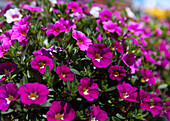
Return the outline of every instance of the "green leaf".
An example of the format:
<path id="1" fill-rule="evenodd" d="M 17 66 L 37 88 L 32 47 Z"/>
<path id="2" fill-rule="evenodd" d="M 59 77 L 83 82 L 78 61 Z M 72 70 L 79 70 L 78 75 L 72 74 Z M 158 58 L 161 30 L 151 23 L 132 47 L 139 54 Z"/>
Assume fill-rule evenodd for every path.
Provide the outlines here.
<path id="1" fill-rule="evenodd" d="M 110 118 L 109 117 L 104 120 L 105 121 L 110 121 Z"/>
<path id="2" fill-rule="evenodd" d="M 6 75 L 4 74 L 2 75 L 0 75 L 0 79 L 4 77 Z"/>
<path id="3" fill-rule="evenodd" d="M 14 111 L 13 109 L 9 109 L 6 111 L 2 111 L 1 114 L 8 114 Z"/>
<path id="4" fill-rule="evenodd" d="M 117 112 L 116 116 L 121 119 L 127 119 L 121 115 L 118 113 Z"/>
<path id="5" fill-rule="evenodd" d="M 75 74 L 80 75 L 80 74 L 76 69 L 70 68 L 71 72 L 73 72 Z"/>
<path id="6" fill-rule="evenodd" d="M 111 117 L 112 121 L 121 121 L 121 120 L 114 116 Z"/>
<path id="7" fill-rule="evenodd" d="M 158 86 L 158 89 L 164 89 L 168 87 L 168 85 L 166 84 L 162 84 Z"/>
<path id="8" fill-rule="evenodd" d="M 112 91 L 116 89 L 116 86 L 114 86 L 109 88 L 105 91 Z"/>

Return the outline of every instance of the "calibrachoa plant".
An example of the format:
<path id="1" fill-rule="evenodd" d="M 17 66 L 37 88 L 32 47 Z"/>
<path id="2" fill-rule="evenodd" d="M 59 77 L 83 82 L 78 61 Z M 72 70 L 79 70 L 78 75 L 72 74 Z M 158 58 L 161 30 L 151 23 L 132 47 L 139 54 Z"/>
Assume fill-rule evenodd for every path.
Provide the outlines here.
<path id="1" fill-rule="evenodd" d="M 170 70 L 170 23 L 166 20 L 158 21 L 146 15 L 140 17 L 130 16 L 129 12 L 121 11 L 117 11 L 113 6 L 110 8 L 105 5 L 101 5 L 94 3 L 89 5 L 82 0 L 67 2 L 60 0 L 12 0 L 5 7 L 0 10 L 0 104 L 0 120 L 19 120 L 23 121 L 27 120 L 56 121 L 119 121 L 123 120 L 128 121 L 136 121 L 140 120 L 149 121 L 162 118 L 170 120 L 170 98 L 169 96 L 170 78 L 169 74 Z"/>

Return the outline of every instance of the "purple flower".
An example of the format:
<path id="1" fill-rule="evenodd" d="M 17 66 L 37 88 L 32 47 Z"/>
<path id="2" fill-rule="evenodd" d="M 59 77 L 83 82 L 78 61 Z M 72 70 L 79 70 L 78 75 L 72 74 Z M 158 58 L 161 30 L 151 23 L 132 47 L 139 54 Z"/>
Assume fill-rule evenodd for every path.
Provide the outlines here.
<path id="1" fill-rule="evenodd" d="M 118 52 L 122 54 L 123 52 L 123 47 L 119 42 L 115 41 L 114 45 L 114 49 L 118 51 Z"/>
<path id="2" fill-rule="evenodd" d="M 2 43 L 0 46 L 0 58 L 4 57 L 2 56 L 8 54 L 7 52 L 9 48 L 9 45 L 11 44 L 5 43 L 6 44 Z"/>
<path id="3" fill-rule="evenodd" d="M 161 37 L 162 33 L 162 30 L 160 28 L 156 28 L 155 32 L 156 30 L 156 35 L 159 37 Z"/>
<path id="4" fill-rule="evenodd" d="M 54 101 L 49 109 L 49 110 L 46 115 L 47 115 L 47 120 L 50 121 L 70 121 L 74 120 L 75 115 L 75 111 L 71 106 L 70 104 L 63 101 Z"/>
<path id="5" fill-rule="evenodd" d="M 143 111 L 147 110 L 151 112 L 153 116 L 154 115 L 159 115 L 160 114 L 160 110 L 162 110 L 163 109 L 161 99 L 154 94 L 148 94 L 143 90 L 141 88 L 140 93 L 140 104 L 141 108 Z"/>
<path id="6" fill-rule="evenodd" d="M 0 16 L 3 16 L 6 12 L 7 10 L 11 8 L 12 2 L 12 1 L 9 2 L 4 6 L 5 7 L 1 9 Z"/>
<path id="7" fill-rule="evenodd" d="M 130 22 L 129 23 L 129 24 L 127 28 L 129 31 L 133 33 L 137 36 L 139 36 L 141 33 L 141 29 L 139 29 L 139 24 L 133 21 L 132 21 Z"/>
<path id="8" fill-rule="evenodd" d="M 165 107 L 167 108 L 165 112 L 165 115 L 169 121 L 170 119 L 170 100 L 169 100 L 165 102 Z"/>
<path id="9" fill-rule="evenodd" d="M 124 67 L 117 65 L 113 65 L 115 66 L 110 66 L 109 70 L 108 71 L 110 74 L 110 78 L 113 80 L 121 81 L 124 75 L 126 75 L 126 70 L 122 68 Z"/>
<path id="10" fill-rule="evenodd" d="M 22 40 L 25 40 L 28 32 L 29 30 L 28 25 L 24 24 L 26 25 L 21 25 L 21 26 L 17 28 L 19 29 L 14 29 L 14 31 L 11 37 L 13 40 L 18 39 L 19 42 L 22 42 Z"/>
<path id="11" fill-rule="evenodd" d="M 12 42 L 12 41 L 11 37 L 13 33 L 12 29 L 9 30 L 4 32 L 4 34 L 1 34 L 0 37 L 0 42 L 4 44 L 11 44 Z"/>
<path id="12" fill-rule="evenodd" d="M 64 27 L 65 25 L 66 31 L 67 32 L 69 32 L 71 29 L 72 27 L 73 31 L 76 27 L 76 26 L 72 21 L 65 19 L 61 17 L 60 20 L 60 21 L 63 25 Z"/>
<path id="13" fill-rule="evenodd" d="M 53 23 L 48 30 L 47 28 L 46 34 L 48 35 L 53 34 L 55 36 L 59 35 L 60 33 L 65 31 L 66 29 L 66 27 L 62 25 L 64 24 L 60 23 L 62 22 L 56 21 L 54 25 Z"/>
<path id="14" fill-rule="evenodd" d="M 104 68 L 108 66 L 112 63 L 112 58 L 113 56 L 110 50 L 110 47 L 107 47 L 103 44 L 94 44 L 94 45 L 88 48 L 87 53 L 87 57 L 91 58 L 92 60 L 92 61 L 96 67 L 100 68 Z"/>
<path id="15" fill-rule="evenodd" d="M 39 105 L 45 103 L 47 99 L 47 95 L 49 94 L 49 90 L 48 89 L 44 84 L 40 84 L 37 82 L 33 83 L 28 83 L 24 85 L 21 85 L 18 91 L 19 96 L 20 94 L 20 99 L 22 103 L 26 105 L 35 104 Z"/>
<path id="16" fill-rule="evenodd" d="M 78 3 L 74 2 L 69 2 L 67 5 L 67 10 L 72 9 L 70 10 L 74 13 L 78 13 L 77 12 L 83 13 L 83 11 L 81 7 L 80 7 Z"/>
<path id="17" fill-rule="evenodd" d="M 136 87 L 132 87 L 130 84 L 123 82 L 122 84 L 119 84 L 118 83 L 117 88 L 119 91 L 120 97 L 125 100 L 135 102 L 137 102 L 136 97 L 137 99 L 137 91 L 136 93 L 137 88 Z"/>
<path id="18" fill-rule="evenodd" d="M 64 65 L 60 65 L 62 66 L 57 66 L 56 71 L 57 75 L 58 73 L 59 78 L 65 81 L 66 83 L 67 80 L 72 81 L 74 80 L 74 73 L 70 71 L 70 68 Z"/>
<path id="19" fill-rule="evenodd" d="M 105 111 L 101 110 L 99 106 L 96 106 L 92 105 L 89 109 L 89 115 L 91 115 L 91 118 L 90 116 L 89 121 L 100 121 L 98 120 L 103 121 L 107 118 L 107 113 Z"/>
<path id="20" fill-rule="evenodd" d="M 111 11 L 107 9 L 103 9 L 100 13 L 99 11 L 99 17 L 100 17 L 102 22 L 108 20 L 110 20 L 112 15 L 112 12 Z"/>
<path id="21" fill-rule="evenodd" d="M 4 77 L 10 74 L 8 73 L 11 73 L 15 70 L 17 69 L 17 65 L 15 63 L 7 62 L 3 62 L 5 63 L 0 63 L 0 73 L 4 73 L 4 75 L 0 80 L 1 81 L 2 81 L 6 78 Z"/>
<path id="22" fill-rule="evenodd" d="M 80 31 L 75 31 L 77 30 L 73 31 L 73 33 L 72 37 L 77 40 L 78 45 L 80 48 L 80 50 L 84 51 L 88 49 L 90 44 L 91 46 L 92 44 L 92 40 L 87 38 L 85 34 Z"/>
<path id="23" fill-rule="evenodd" d="M 141 75 L 142 73 L 143 79 L 142 81 L 144 81 L 148 83 L 149 85 L 153 85 L 151 84 L 156 85 L 157 84 L 154 76 L 151 70 L 146 69 L 142 68 L 140 71 Z"/>
<path id="24" fill-rule="evenodd" d="M 96 88 L 98 87 L 97 83 L 94 83 L 94 80 L 87 77 L 85 77 L 81 79 L 80 82 L 80 83 L 77 88 L 79 92 L 80 95 L 85 96 L 83 97 L 89 101 L 93 101 L 93 100 L 98 98 L 99 92 L 100 91 Z"/>
<path id="25" fill-rule="evenodd" d="M 33 60 L 30 62 L 32 63 L 30 63 L 32 68 L 34 69 L 38 69 L 38 71 L 42 74 L 46 73 L 45 72 L 46 66 L 48 65 L 50 69 L 50 72 L 52 70 L 54 66 L 53 63 L 52 59 L 46 56 L 38 55 L 36 56 L 35 56 Z"/>
<path id="26" fill-rule="evenodd" d="M 15 101 L 18 97 L 18 92 L 17 94 L 18 88 L 17 90 L 17 85 L 12 83 L 9 83 L 5 85 L 1 85 L 0 88 L 1 92 L 0 90 L 0 109 L 2 109 L 2 111 L 6 111 L 9 107 L 9 104 L 13 101 Z"/>
<path id="27" fill-rule="evenodd" d="M 131 69 L 131 74 L 135 73 L 136 70 L 137 72 L 137 68 L 135 66 L 135 60 L 136 56 L 133 54 L 124 54 L 122 57 L 123 62 Z"/>
<path id="28" fill-rule="evenodd" d="M 43 12 L 44 10 L 40 8 L 42 7 L 35 6 L 31 6 L 27 4 L 25 4 L 25 6 L 24 4 L 22 8 L 25 9 L 27 9 L 31 11 L 32 13 L 35 12 Z"/>
<path id="29" fill-rule="evenodd" d="M 118 22 L 113 23 L 111 20 L 106 21 L 102 22 L 103 23 L 103 27 L 107 34 L 108 33 L 110 32 L 113 33 L 116 31 L 117 23 Z"/>

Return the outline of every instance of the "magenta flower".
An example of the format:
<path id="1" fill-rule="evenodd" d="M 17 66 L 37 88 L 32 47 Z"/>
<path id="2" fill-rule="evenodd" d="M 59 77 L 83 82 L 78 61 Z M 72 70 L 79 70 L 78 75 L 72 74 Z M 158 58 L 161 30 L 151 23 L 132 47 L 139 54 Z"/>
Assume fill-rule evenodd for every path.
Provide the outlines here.
<path id="1" fill-rule="evenodd" d="M 30 63 L 32 68 L 34 69 L 38 69 L 38 71 L 42 74 L 46 73 L 45 72 L 46 66 L 48 65 L 50 69 L 50 72 L 52 70 L 54 66 L 53 63 L 52 59 L 46 56 L 38 55 L 36 56 L 35 56 L 33 60 L 30 62 L 32 63 Z"/>
<path id="2" fill-rule="evenodd" d="M 153 85 L 151 84 L 156 85 L 157 84 L 154 76 L 151 70 L 146 69 L 142 68 L 140 71 L 140 73 L 141 73 L 143 77 L 143 81 L 147 82 L 149 85 Z"/>
<path id="3" fill-rule="evenodd" d="M 11 8 L 12 2 L 13 1 L 9 1 L 4 7 L 5 8 L 2 8 L 0 12 L 0 16 L 3 16 L 6 12 L 7 10 Z"/>
<path id="4" fill-rule="evenodd" d="M 137 68 L 135 66 L 135 60 L 136 56 L 133 54 L 124 54 L 122 57 L 123 62 L 131 69 L 131 74 L 135 73 L 136 70 L 137 72 Z"/>
<path id="5" fill-rule="evenodd" d="M 65 25 L 66 31 L 67 32 L 69 32 L 71 29 L 72 27 L 73 31 L 76 27 L 76 25 L 71 21 L 67 19 L 65 19 L 61 17 L 60 20 L 60 21 L 63 25 L 64 27 Z"/>
<path id="6" fill-rule="evenodd" d="M 116 31 L 117 23 L 118 22 L 113 23 L 111 20 L 106 21 L 102 22 L 103 23 L 103 27 L 107 34 L 108 33 L 110 32 L 113 33 Z"/>
<path id="7" fill-rule="evenodd" d="M 110 74 L 110 78 L 113 80 L 121 81 L 124 75 L 126 75 L 126 70 L 122 68 L 124 67 L 117 65 L 113 65 L 115 66 L 110 66 L 109 70 L 108 71 Z"/>
<path id="8" fill-rule="evenodd" d="M 45 103 L 47 99 L 47 95 L 49 94 L 49 90 L 48 89 L 44 84 L 40 84 L 37 82 L 33 83 L 28 83 L 24 85 L 21 85 L 18 91 L 19 96 L 20 94 L 20 99 L 22 103 L 26 105 L 35 104 L 39 105 Z"/>
<path id="9" fill-rule="evenodd" d="M 0 42 L 4 44 L 11 44 L 12 42 L 12 41 L 11 37 L 13 33 L 12 29 L 9 30 L 4 32 L 4 34 L 1 34 L 0 37 Z"/>
<path id="10" fill-rule="evenodd" d="M 7 62 L 3 62 L 5 63 L 0 63 L 0 73 L 4 73 L 4 75 L 0 80 L 1 81 L 2 81 L 6 78 L 4 77 L 10 74 L 8 73 L 11 73 L 17 69 L 17 65 L 15 63 Z"/>
<path id="11" fill-rule="evenodd" d="M 2 109 L 2 111 L 6 111 L 8 109 L 11 102 L 16 100 L 18 97 L 18 92 L 17 94 L 18 88 L 17 90 L 17 85 L 12 83 L 9 83 L 5 85 L 1 85 L 0 88 L 1 92 L 0 90 L 0 109 Z"/>
<path id="12" fill-rule="evenodd" d="M 74 80 L 74 73 L 70 71 L 70 68 L 64 65 L 60 65 L 62 66 L 57 66 L 56 71 L 57 75 L 58 73 L 59 78 L 65 81 L 66 83 L 67 80 L 72 81 Z"/>
<path id="13" fill-rule="evenodd" d="M 107 9 L 103 9 L 100 13 L 99 11 L 99 17 L 100 17 L 102 22 L 108 20 L 110 20 L 112 15 L 112 12 L 111 11 Z"/>
<path id="14" fill-rule="evenodd" d="M 130 84 L 123 82 L 122 84 L 119 84 L 118 83 L 117 88 L 119 91 L 120 97 L 125 100 L 135 102 L 137 102 L 136 97 L 137 99 L 137 91 L 136 93 L 137 88 L 136 87 L 132 87 Z"/>
<path id="15" fill-rule="evenodd" d="M 161 37 L 162 33 L 162 30 L 160 28 L 156 28 L 155 32 L 156 30 L 156 35 L 159 37 Z"/>
<path id="16" fill-rule="evenodd" d="M 123 47 L 119 42 L 115 41 L 114 45 L 114 49 L 118 51 L 118 52 L 122 54 L 123 52 Z"/>
<path id="17" fill-rule="evenodd" d="M 70 8 L 72 12 L 75 13 L 80 12 L 78 13 L 83 13 L 83 11 L 81 7 L 80 7 L 78 3 L 71 1 L 73 2 L 69 2 L 67 5 L 67 9 L 70 10 Z"/>
<path id="18" fill-rule="evenodd" d="M 133 33 L 137 36 L 139 36 L 141 33 L 141 29 L 139 29 L 139 24 L 133 21 L 132 21 L 130 22 L 129 23 L 129 24 L 127 28 L 129 31 Z"/>
<path id="19" fill-rule="evenodd" d="M 80 31 L 75 31 L 77 30 L 73 31 L 73 33 L 72 37 L 77 40 L 77 43 L 80 48 L 80 50 L 84 51 L 88 49 L 90 44 L 91 46 L 92 44 L 92 40 L 87 38 L 85 34 Z"/>
<path id="20" fill-rule="evenodd" d="M 94 80 L 87 77 L 85 77 L 81 79 L 80 82 L 80 83 L 77 88 L 79 92 L 80 95 L 85 96 L 83 97 L 89 101 L 93 101 L 93 100 L 98 98 L 99 92 L 100 91 L 96 88 L 98 87 L 97 83 L 94 83 Z"/>
<path id="21" fill-rule="evenodd" d="M 40 8 L 42 7 L 32 6 L 31 6 L 27 4 L 25 4 L 25 6 L 24 4 L 22 8 L 24 9 L 28 9 L 29 10 L 33 13 L 34 12 L 43 12 L 44 10 Z"/>
<path id="22" fill-rule="evenodd" d="M 18 39 L 19 42 L 22 42 L 22 40 L 25 40 L 28 32 L 29 30 L 28 25 L 24 24 L 26 25 L 21 25 L 21 26 L 17 28 L 19 29 L 14 29 L 14 31 L 11 37 L 13 40 Z"/>
<path id="23" fill-rule="evenodd" d="M 63 101 L 54 101 L 49 109 L 49 110 L 46 115 L 47 115 L 47 120 L 50 121 L 70 121 L 74 120 L 75 115 L 75 111 L 71 106 L 70 104 Z"/>
<path id="24" fill-rule="evenodd" d="M 170 120 L 170 100 L 169 100 L 165 102 L 165 107 L 167 108 L 165 112 L 165 115 L 168 120 Z"/>
<path id="25" fill-rule="evenodd" d="M 90 116 L 89 121 L 100 121 L 98 120 L 103 121 L 107 118 L 107 113 L 105 111 L 101 110 L 99 106 L 94 106 L 92 105 L 89 109 L 89 115 L 91 115 L 91 118 Z"/>
<path id="26" fill-rule="evenodd" d="M 107 47 L 103 44 L 94 44 L 94 45 L 88 48 L 87 53 L 87 57 L 91 58 L 92 60 L 92 61 L 96 67 L 100 68 L 104 68 L 108 66 L 112 63 L 112 58 L 113 56 L 110 50 L 110 47 Z"/>
<path id="27" fill-rule="evenodd" d="M 0 58 L 4 57 L 2 56 L 6 54 L 7 54 L 7 52 L 9 48 L 9 45 L 11 44 L 6 43 L 5 45 L 4 43 L 0 45 Z"/>
<path id="28" fill-rule="evenodd" d="M 160 114 L 160 110 L 163 110 L 161 99 L 161 98 L 158 97 L 154 94 L 148 94 L 143 90 L 141 88 L 140 93 L 140 104 L 141 108 L 143 111 L 147 110 L 151 112 L 153 116 L 154 115 L 159 115 Z"/>
<path id="29" fill-rule="evenodd" d="M 65 31 L 66 29 L 66 27 L 62 25 L 64 24 L 60 23 L 62 22 L 56 21 L 54 25 L 53 23 L 48 30 L 47 28 L 46 34 L 48 35 L 53 34 L 55 36 L 59 35 L 60 33 Z"/>

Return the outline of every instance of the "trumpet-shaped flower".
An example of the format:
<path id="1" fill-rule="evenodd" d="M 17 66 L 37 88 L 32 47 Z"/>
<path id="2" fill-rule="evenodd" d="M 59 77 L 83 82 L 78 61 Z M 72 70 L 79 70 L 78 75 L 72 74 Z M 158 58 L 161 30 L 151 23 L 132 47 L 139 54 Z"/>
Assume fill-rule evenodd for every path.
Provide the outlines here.
<path id="1" fill-rule="evenodd" d="M 62 66 L 57 66 L 56 71 L 57 75 L 58 73 L 59 78 L 65 81 L 66 83 L 67 80 L 72 81 L 74 80 L 74 73 L 70 71 L 70 68 L 64 65 L 60 65 Z"/>
<path id="2" fill-rule="evenodd" d="M 60 33 L 65 31 L 66 29 L 66 27 L 62 25 L 64 24 L 60 23 L 62 22 L 56 21 L 54 25 L 53 23 L 48 30 L 47 28 L 46 34 L 48 35 L 53 34 L 55 36 L 59 35 Z"/>
<path id="3" fill-rule="evenodd" d="M 99 18 L 100 17 L 102 22 L 108 20 L 110 20 L 112 15 L 112 12 L 111 11 L 107 9 L 103 9 L 99 14 Z"/>
<path id="4" fill-rule="evenodd" d="M 94 80 L 91 79 L 87 77 L 85 77 L 81 79 L 80 82 L 80 83 L 77 88 L 79 92 L 80 95 L 85 96 L 83 97 L 89 101 L 93 101 L 93 100 L 98 98 L 99 92 L 100 91 L 96 88 L 98 87 L 97 83 L 94 83 Z"/>
<path id="5" fill-rule="evenodd" d="M 92 60 L 92 61 L 96 67 L 100 68 L 104 68 L 108 66 L 112 63 L 112 58 L 113 56 L 110 50 L 110 47 L 107 47 L 103 44 L 94 44 L 94 45 L 88 48 L 87 53 L 87 57 L 91 58 Z"/>
<path id="6" fill-rule="evenodd" d="M 33 83 L 28 83 L 24 85 L 21 85 L 18 91 L 19 96 L 20 94 L 20 99 L 22 103 L 27 105 L 34 104 L 40 105 L 41 104 L 45 103 L 47 99 L 47 95 L 49 94 L 49 90 L 48 89 L 44 84 L 40 84 L 37 82 Z"/>
<path id="7" fill-rule="evenodd" d="M 90 44 L 91 46 L 92 44 L 92 40 L 87 38 L 85 34 L 80 31 L 75 31 L 77 30 L 73 31 L 73 33 L 72 37 L 77 40 L 78 45 L 80 48 L 80 50 L 84 51 L 88 49 Z"/>
<path id="8" fill-rule="evenodd" d="M 101 110 L 99 106 L 94 106 L 93 104 L 90 108 L 89 106 L 89 115 L 91 115 L 91 118 L 90 116 L 89 121 L 100 121 L 98 120 L 103 121 L 107 118 L 107 113 L 105 111 Z"/>
<path id="9" fill-rule="evenodd" d="M 151 84 L 156 85 L 156 81 L 154 76 L 151 70 L 146 69 L 142 68 L 140 71 L 141 75 L 142 73 L 143 79 L 142 80 L 146 82 L 150 85 L 153 85 Z"/>
<path id="10" fill-rule="evenodd" d="M 45 72 L 46 66 L 48 65 L 50 69 L 50 72 L 52 70 L 54 66 L 53 63 L 52 59 L 46 56 L 38 55 L 36 56 L 35 56 L 33 60 L 30 62 L 32 63 L 30 63 L 32 68 L 34 69 L 38 69 L 38 71 L 42 74 L 46 73 Z"/>
<path id="11" fill-rule="evenodd" d="M 22 8 L 25 9 L 27 9 L 31 11 L 32 12 L 43 12 L 44 10 L 40 8 L 42 7 L 35 6 L 31 6 L 27 4 L 25 4 L 25 6 L 24 4 Z"/>
<path id="12" fill-rule="evenodd" d="M 74 120 L 75 115 L 75 111 L 71 106 L 70 104 L 63 101 L 54 101 L 50 107 L 49 110 L 46 115 L 47 115 L 47 120 L 50 121 L 70 121 Z"/>
<path id="13" fill-rule="evenodd" d="M 115 66 L 111 66 L 108 71 L 110 74 L 110 78 L 113 80 L 121 81 L 124 75 L 126 75 L 126 70 L 122 68 L 124 67 L 118 65 L 113 65 Z"/>
<path id="14" fill-rule="evenodd" d="M 12 83 L 9 83 L 5 85 L 1 85 L 0 88 L 0 109 L 2 109 L 2 111 L 6 111 L 8 109 L 11 102 L 16 100 L 18 98 L 18 94 L 17 91 L 18 93 L 17 85 Z"/>
<path id="15" fill-rule="evenodd" d="M 67 5 L 67 9 L 70 10 L 70 8 L 73 13 L 77 13 L 78 12 L 83 13 L 83 11 L 81 7 L 80 7 L 78 3 L 72 1 L 71 3 L 70 1 Z"/>
<path id="16" fill-rule="evenodd" d="M 137 95 L 137 91 L 136 93 L 137 88 L 136 87 L 132 87 L 130 84 L 123 82 L 122 84 L 118 84 L 117 87 L 117 88 L 119 91 L 120 97 L 125 100 L 134 102 L 138 102 L 136 101 Z"/>
<path id="17" fill-rule="evenodd" d="M 12 23 L 13 21 L 17 21 L 21 19 L 22 18 L 22 14 L 20 13 L 18 8 L 13 8 L 15 9 L 11 9 L 7 10 L 5 14 L 4 15 L 6 18 L 7 23 Z"/>

